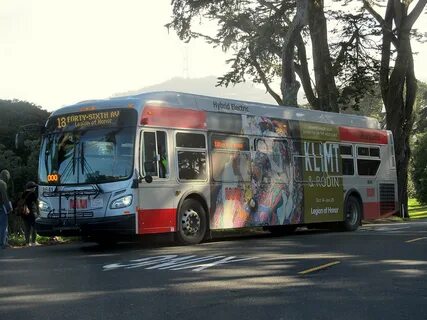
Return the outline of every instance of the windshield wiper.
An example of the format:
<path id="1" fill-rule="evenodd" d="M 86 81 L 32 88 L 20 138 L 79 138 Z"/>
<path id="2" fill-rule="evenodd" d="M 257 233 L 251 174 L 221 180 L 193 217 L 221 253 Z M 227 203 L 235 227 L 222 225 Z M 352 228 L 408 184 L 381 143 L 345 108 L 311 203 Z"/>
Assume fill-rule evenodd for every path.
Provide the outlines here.
<path id="1" fill-rule="evenodd" d="M 80 152 L 80 160 L 81 172 L 84 176 L 86 168 L 87 173 L 92 176 L 95 177 L 94 173 L 96 172 L 91 168 L 85 157 L 84 143 L 85 142 L 81 141 Z M 89 182 L 95 184 L 97 190 L 101 193 L 103 193 L 103 191 L 96 181 L 94 182 Z"/>

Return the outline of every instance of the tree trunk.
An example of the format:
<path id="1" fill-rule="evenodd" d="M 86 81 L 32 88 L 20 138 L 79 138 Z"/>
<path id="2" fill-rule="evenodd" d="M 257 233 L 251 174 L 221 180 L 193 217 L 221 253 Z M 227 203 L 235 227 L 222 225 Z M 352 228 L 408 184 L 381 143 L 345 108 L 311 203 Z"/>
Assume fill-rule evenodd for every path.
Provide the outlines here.
<path id="1" fill-rule="evenodd" d="M 387 128 L 392 131 L 394 136 L 398 186 L 399 209 L 402 210 L 401 215 L 408 217 L 408 194 L 407 190 L 408 172 L 408 167 L 410 156 L 410 145 L 409 141 L 412 130 L 413 122 L 413 108 L 415 101 L 417 86 L 414 71 L 413 57 L 410 42 L 410 29 L 400 28 L 398 35 L 398 45 L 397 56 L 394 69 L 391 73 L 387 86 L 384 91 L 386 97 L 385 104 L 387 119 Z"/>
<path id="2" fill-rule="evenodd" d="M 313 106 L 315 109 L 334 112 L 339 112 L 338 101 L 338 92 L 335 81 L 331 59 L 328 46 L 327 26 L 325 17 L 323 0 L 311 0 L 309 3 L 309 15 L 308 15 L 310 34 L 312 45 L 312 53 L 315 79 L 315 83 L 318 99 L 318 104 Z"/>
<path id="3" fill-rule="evenodd" d="M 300 33 L 303 27 L 306 23 L 306 19 L 308 11 L 308 2 L 311 0 L 301 0 L 297 2 L 297 11 L 286 33 L 283 44 L 282 59 L 282 66 L 281 89 L 284 105 L 291 106 L 298 106 L 297 97 L 300 86 L 300 84 L 296 79 L 294 62 L 295 50 Z"/>
<path id="4" fill-rule="evenodd" d="M 413 55 L 410 42 L 410 32 L 414 24 L 426 6 L 427 0 L 419 0 L 413 7 L 412 11 L 408 15 L 408 8 L 412 1 L 388 0 L 384 19 L 374 10 L 369 1 L 363 0 L 364 6 L 378 22 L 382 29 L 383 38 L 380 77 L 380 83 L 382 96 L 386 111 L 386 116 L 387 128 L 392 131 L 394 137 L 398 188 L 399 209 L 404 211 L 400 213 L 408 218 L 408 194 L 407 190 L 408 172 L 408 165 L 410 157 L 410 147 L 409 140 L 413 127 L 413 109 L 415 101 L 417 88 L 417 83 L 414 72 L 414 68 Z M 393 54 L 391 48 L 392 43 L 397 51 L 397 55 L 393 70 L 391 72 L 390 61 Z M 393 33 L 396 29 L 397 34 Z"/>

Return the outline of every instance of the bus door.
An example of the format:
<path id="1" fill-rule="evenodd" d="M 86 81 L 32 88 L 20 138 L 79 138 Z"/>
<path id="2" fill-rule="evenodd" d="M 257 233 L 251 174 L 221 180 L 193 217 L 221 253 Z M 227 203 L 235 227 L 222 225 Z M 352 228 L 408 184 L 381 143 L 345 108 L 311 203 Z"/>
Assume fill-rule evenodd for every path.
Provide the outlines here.
<path id="1" fill-rule="evenodd" d="M 153 233 L 172 232 L 176 231 L 176 210 L 177 202 L 175 194 L 175 190 L 177 184 L 175 179 L 171 179 L 171 146 L 167 130 L 145 130 L 141 132 L 140 140 L 139 171 L 145 176 L 149 175 L 154 179 L 150 184 L 143 180 L 139 185 L 139 194 L 137 230 L 139 234 Z"/>

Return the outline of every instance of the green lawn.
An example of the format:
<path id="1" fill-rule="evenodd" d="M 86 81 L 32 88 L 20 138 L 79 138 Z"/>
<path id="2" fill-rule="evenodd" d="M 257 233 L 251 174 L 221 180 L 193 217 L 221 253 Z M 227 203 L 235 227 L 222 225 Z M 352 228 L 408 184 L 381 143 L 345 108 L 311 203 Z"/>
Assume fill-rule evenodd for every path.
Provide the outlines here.
<path id="1" fill-rule="evenodd" d="M 416 199 L 409 199 L 408 203 L 409 215 L 411 219 L 427 218 L 427 205 L 420 205 Z"/>

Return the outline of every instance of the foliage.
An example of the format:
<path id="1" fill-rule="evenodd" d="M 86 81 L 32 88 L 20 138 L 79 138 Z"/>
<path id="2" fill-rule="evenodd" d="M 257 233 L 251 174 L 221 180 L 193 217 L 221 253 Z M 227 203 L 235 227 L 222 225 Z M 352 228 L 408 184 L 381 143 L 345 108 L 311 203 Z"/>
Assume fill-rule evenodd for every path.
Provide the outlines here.
<path id="1" fill-rule="evenodd" d="M 421 82 L 419 80 L 418 84 L 417 99 L 416 97 L 414 116 L 414 127 L 413 134 L 423 133 L 427 133 L 427 83 Z"/>
<path id="2" fill-rule="evenodd" d="M 0 100 L 0 112 L 2 116 L 0 122 L 0 170 L 7 169 L 11 174 L 11 182 L 9 182 L 8 191 L 12 202 L 15 203 L 23 191 L 25 184 L 29 181 L 37 181 L 38 161 L 40 138 L 40 134 L 30 133 L 25 136 L 25 148 L 17 151 L 14 147 L 15 134 L 24 126 L 29 124 L 44 125 L 50 113 L 40 108 L 40 107 L 30 103 L 16 100 L 10 101 Z M 10 233 L 16 233 L 22 232 L 22 223 L 15 215 L 11 215 L 9 221 Z"/>
<path id="3" fill-rule="evenodd" d="M 260 0 L 256 1 L 224 0 L 208 1 L 172 0 L 173 16 L 167 27 L 176 31 L 181 40 L 189 41 L 194 38 L 202 38 L 215 46 L 221 46 L 224 51 L 232 52 L 234 57 L 229 60 L 230 70 L 219 78 L 218 85 L 226 86 L 251 79 L 254 83 L 262 83 L 278 104 L 286 104 L 288 91 L 296 97 L 300 84 L 292 74 L 296 73 L 302 84 L 306 97 L 313 109 L 340 111 L 327 104 L 337 104 L 342 110 L 350 106 L 357 110 L 364 95 L 371 92 L 378 80 L 379 68 L 379 46 L 374 40 L 380 35 L 381 30 L 370 15 L 364 11 L 351 9 L 328 11 L 323 9 L 323 2 L 306 1 Z M 203 34 L 198 31 L 198 25 L 209 20 L 219 26 L 214 34 Z M 273 89 L 274 83 L 277 79 L 282 82 L 280 91 Z M 312 49 L 312 59 L 307 57 L 307 49 Z M 308 68 L 313 64 L 314 78 Z M 329 35 L 326 31 L 326 20 L 330 30 Z M 288 65 L 289 54 L 292 63 Z M 343 8 L 348 4 L 344 1 Z"/>
<path id="4" fill-rule="evenodd" d="M 20 127 L 30 124 L 44 125 L 50 113 L 39 106 L 26 102 L 18 100 L 0 100 L 0 110 L 1 114 L 0 127 L 0 144 L 2 144 L 8 149 L 14 149 L 15 135 Z M 28 136 L 29 141 L 39 139 L 37 135 L 33 134 Z"/>
<path id="5" fill-rule="evenodd" d="M 419 135 L 417 141 L 414 146 L 412 161 L 412 168 L 411 173 L 416 195 L 417 200 L 423 204 L 427 204 L 427 149 L 427 133 L 425 134 Z"/>

